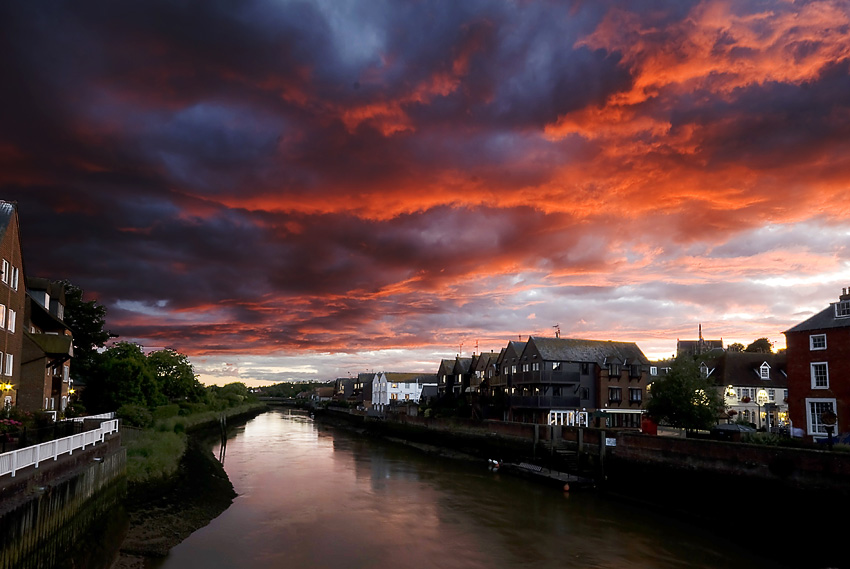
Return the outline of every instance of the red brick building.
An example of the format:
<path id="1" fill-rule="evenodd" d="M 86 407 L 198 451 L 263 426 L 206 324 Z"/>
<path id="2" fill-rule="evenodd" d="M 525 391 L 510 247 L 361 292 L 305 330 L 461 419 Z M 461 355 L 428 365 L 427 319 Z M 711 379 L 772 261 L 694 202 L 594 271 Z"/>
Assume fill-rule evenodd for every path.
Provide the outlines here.
<path id="1" fill-rule="evenodd" d="M 23 335 L 22 331 L 26 299 L 26 292 L 23 277 L 23 264 L 17 205 L 12 202 L 0 201 L 0 392 L 1 404 L 5 406 L 13 406 L 17 404 L 17 391 L 20 385 L 21 371 L 21 358 Z"/>
<path id="2" fill-rule="evenodd" d="M 786 331 L 788 384 L 789 396 L 789 417 L 795 430 L 802 429 L 804 438 L 824 437 L 827 431 L 823 420 L 825 412 L 830 411 L 838 415 L 834 433 L 841 433 L 850 430 L 850 380 L 847 376 L 847 371 L 850 366 L 850 293 L 844 288 L 838 301 L 807 320 Z"/>

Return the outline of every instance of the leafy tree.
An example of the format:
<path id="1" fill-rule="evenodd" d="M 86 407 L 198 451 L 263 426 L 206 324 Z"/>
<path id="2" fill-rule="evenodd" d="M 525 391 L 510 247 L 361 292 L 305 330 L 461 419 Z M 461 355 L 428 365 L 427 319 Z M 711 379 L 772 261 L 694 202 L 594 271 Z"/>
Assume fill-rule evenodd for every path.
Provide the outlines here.
<path id="1" fill-rule="evenodd" d="M 759 338 L 752 343 L 748 345 L 744 351 L 748 352 L 761 353 L 772 353 L 772 343 L 766 338 Z"/>
<path id="2" fill-rule="evenodd" d="M 71 367 L 71 374 L 74 379 L 80 379 L 87 381 L 97 365 L 98 353 L 98 348 L 103 348 L 106 342 L 117 335 L 104 329 L 106 313 L 106 308 L 94 300 L 83 301 L 84 291 L 68 281 L 61 281 L 65 291 L 65 297 L 64 322 L 70 329 L 73 335 L 74 356 Z"/>
<path id="3" fill-rule="evenodd" d="M 741 343 L 733 343 L 727 346 L 727 352 L 743 352 L 745 348 L 745 346 Z"/>
<path id="4" fill-rule="evenodd" d="M 708 380 L 702 377 L 695 361 L 687 356 L 680 356 L 673 363 L 669 373 L 651 384 L 650 398 L 646 405 L 647 413 L 657 422 L 688 430 L 708 429 L 716 423 L 717 410 L 723 405 L 715 388 Z"/>
<path id="5" fill-rule="evenodd" d="M 107 411 L 113 411 L 126 404 L 151 407 L 167 402 L 162 393 L 154 369 L 138 345 L 127 342 L 119 342 L 94 358 L 89 378 L 83 396 L 86 408 L 95 413 Z"/>
<path id="6" fill-rule="evenodd" d="M 152 366 L 163 396 L 170 401 L 179 400 L 194 402 L 200 401 L 204 395 L 204 389 L 198 380 L 193 368 L 187 356 L 170 349 L 166 349 L 151 353 L 148 357 L 148 361 Z"/>

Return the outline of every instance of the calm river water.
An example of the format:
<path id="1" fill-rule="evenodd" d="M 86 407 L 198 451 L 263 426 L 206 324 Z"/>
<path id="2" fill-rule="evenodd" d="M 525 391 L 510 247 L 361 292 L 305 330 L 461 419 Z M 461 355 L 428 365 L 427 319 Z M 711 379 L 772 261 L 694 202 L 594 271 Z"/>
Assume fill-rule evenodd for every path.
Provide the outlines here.
<path id="1" fill-rule="evenodd" d="M 239 496 L 227 511 L 172 550 L 159 569 L 214 568 L 405 568 L 490 569 L 511 568 L 751 568 L 777 565 L 704 530 L 589 492 L 563 495 L 560 491 L 488 470 L 486 465 L 434 458 L 405 447 L 369 439 L 319 423 L 295 411 L 273 411 L 258 416 L 236 431 L 227 444 L 224 466 Z"/>

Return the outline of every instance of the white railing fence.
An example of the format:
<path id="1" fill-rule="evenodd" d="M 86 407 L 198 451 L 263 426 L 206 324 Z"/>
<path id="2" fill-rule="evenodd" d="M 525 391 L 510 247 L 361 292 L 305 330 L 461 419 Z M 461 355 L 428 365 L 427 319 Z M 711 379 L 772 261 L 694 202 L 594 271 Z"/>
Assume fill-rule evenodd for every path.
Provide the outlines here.
<path id="1" fill-rule="evenodd" d="M 61 455 L 65 453 L 73 454 L 75 450 L 87 448 L 87 446 L 103 442 L 105 435 L 117 432 L 119 422 L 116 418 L 102 422 L 99 428 L 59 439 L 35 445 L 14 451 L 0 454 L 0 477 L 10 473 L 13 478 L 18 470 L 33 465 L 38 468 L 39 463 L 51 459 L 55 460 Z M 86 419 L 99 418 L 97 417 L 86 417 Z"/>

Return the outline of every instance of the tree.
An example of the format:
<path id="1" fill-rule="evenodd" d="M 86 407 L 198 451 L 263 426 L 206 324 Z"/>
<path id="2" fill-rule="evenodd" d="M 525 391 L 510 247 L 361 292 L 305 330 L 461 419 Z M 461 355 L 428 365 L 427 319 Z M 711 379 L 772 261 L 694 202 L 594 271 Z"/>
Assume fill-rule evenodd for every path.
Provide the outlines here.
<path id="1" fill-rule="evenodd" d="M 743 352 L 745 348 L 745 346 L 741 343 L 731 343 L 733 344 L 729 344 L 726 348 L 727 352 Z"/>
<path id="2" fill-rule="evenodd" d="M 95 413 L 115 410 L 127 404 L 151 407 L 167 402 L 162 393 L 153 367 L 138 345 L 127 342 L 120 342 L 93 358 L 86 388 L 83 392 L 83 399 L 88 410 Z"/>
<path id="3" fill-rule="evenodd" d="M 148 361 L 152 366 L 163 396 L 170 401 L 179 400 L 194 402 L 200 401 L 204 395 L 204 389 L 198 380 L 193 368 L 187 356 L 170 349 L 166 349 L 151 353 L 148 357 Z"/>
<path id="4" fill-rule="evenodd" d="M 715 424 L 718 410 L 723 406 L 716 389 L 707 379 L 702 377 L 695 361 L 687 356 L 680 356 L 674 361 L 668 374 L 652 383 L 650 390 L 650 398 L 646 405 L 646 412 L 657 422 L 688 430 L 708 429 Z"/>
<path id="5" fill-rule="evenodd" d="M 772 343 L 766 338 L 759 338 L 752 343 L 748 345 L 744 351 L 748 352 L 757 353 L 772 353 Z"/>
<path id="6" fill-rule="evenodd" d="M 65 291 L 65 298 L 64 321 L 71 331 L 73 335 L 74 358 L 71 366 L 71 374 L 74 379 L 81 379 L 86 382 L 97 364 L 98 348 L 103 348 L 106 342 L 117 335 L 104 329 L 106 313 L 106 308 L 94 300 L 83 301 L 84 291 L 68 281 L 61 281 Z"/>

